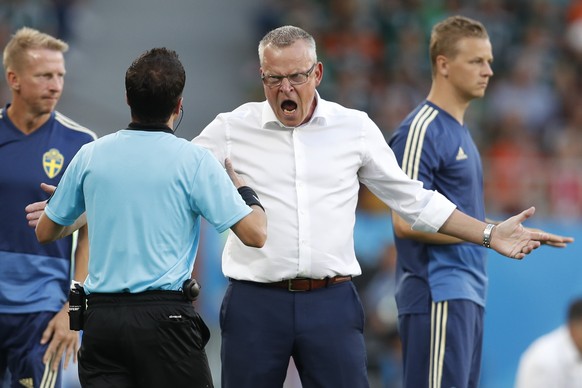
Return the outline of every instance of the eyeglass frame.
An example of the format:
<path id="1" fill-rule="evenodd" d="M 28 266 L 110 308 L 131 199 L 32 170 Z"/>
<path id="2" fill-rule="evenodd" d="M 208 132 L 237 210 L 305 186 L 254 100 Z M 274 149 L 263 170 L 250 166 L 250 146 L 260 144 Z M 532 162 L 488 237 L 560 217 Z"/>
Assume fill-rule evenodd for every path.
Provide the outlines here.
<path id="1" fill-rule="evenodd" d="M 303 72 L 299 72 L 287 75 L 270 75 L 262 74 L 261 79 L 264 85 L 270 88 L 280 87 L 284 79 L 287 79 L 292 86 L 301 85 L 307 83 L 311 74 L 312 74 L 318 62 L 315 62 L 307 71 Z M 299 76 L 297 75 L 302 75 L 306 76 L 305 81 L 297 83 L 292 81 L 290 77 Z M 268 78 L 273 79 L 277 79 L 277 83 L 271 85 L 264 81 Z"/>

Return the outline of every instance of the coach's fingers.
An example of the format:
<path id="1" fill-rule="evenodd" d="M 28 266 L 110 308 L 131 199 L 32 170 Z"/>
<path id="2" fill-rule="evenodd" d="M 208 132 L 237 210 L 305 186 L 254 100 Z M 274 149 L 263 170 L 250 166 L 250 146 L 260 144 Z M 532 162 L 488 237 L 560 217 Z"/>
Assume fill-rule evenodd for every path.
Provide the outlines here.
<path id="1" fill-rule="evenodd" d="M 574 242 L 574 238 L 569 236 L 564 236 L 551 233 L 544 232 L 543 230 L 535 228 L 526 228 L 533 232 L 545 233 L 548 237 L 546 240 L 540 241 L 543 245 L 546 245 L 557 248 L 563 248 Z"/>
<path id="2" fill-rule="evenodd" d="M 237 189 L 240 187 L 245 185 L 245 182 L 243 178 L 238 174 L 235 171 L 231 161 L 230 158 L 226 158 L 225 161 L 225 165 L 226 171 L 227 173 L 234 185 Z"/>

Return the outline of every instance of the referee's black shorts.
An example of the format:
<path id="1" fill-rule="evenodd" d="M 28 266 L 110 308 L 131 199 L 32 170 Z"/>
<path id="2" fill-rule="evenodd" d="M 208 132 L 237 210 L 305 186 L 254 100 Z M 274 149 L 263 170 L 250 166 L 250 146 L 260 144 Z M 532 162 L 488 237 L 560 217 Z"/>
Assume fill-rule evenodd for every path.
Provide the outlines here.
<path id="1" fill-rule="evenodd" d="M 210 337 L 209 330 L 191 303 L 183 297 L 181 292 L 167 291 L 151 291 L 137 294 L 124 293 L 120 294 L 88 294 L 88 307 L 84 317 L 85 321 L 81 347 L 79 351 L 79 377 L 83 388 L 118 388 L 177 387 L 208 388 L 213 386 L 210 370 L 204 348 Z"/>

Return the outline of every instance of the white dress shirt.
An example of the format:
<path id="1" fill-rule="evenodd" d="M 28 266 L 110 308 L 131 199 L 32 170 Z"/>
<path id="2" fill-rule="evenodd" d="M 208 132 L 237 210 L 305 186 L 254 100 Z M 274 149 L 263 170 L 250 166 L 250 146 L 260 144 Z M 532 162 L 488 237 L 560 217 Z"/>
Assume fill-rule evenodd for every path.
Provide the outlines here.
<path id="1" fill-rule="evenodd" d="M 547 334 L 542 336 L 534 341 L 526 350 L 523 354 L 520 360 L 516 380 L 515 388 L 578 388 L 582 387 L 582 357 L 572 341 L 568 328 L 564 325 Z"/>
<path id="2" fill-rule="evenodd" d="M 281 124 L 266 101 L 247 103 L 228 113 L 220 114 L 192 141 L 211 150 L 222 164 L 227 156 L 232 160 L 234 168 L 257 193 L 266 211 L 268 220 L 267 241 L 262 249 L 246 247 L 232 232 L 228 237 L 223 254 L 223 271 L 226 277 L 261 282 L 271 282 L 298 277 L 317 278 L 339 275 L 360 275 L 361 271 L 354 252 L 353 231 L 360 181 L 376 195 L 418 230 L 436 232 L 455 209 L 455 205 L 438 193 L 423 189 L 420 182 L 411 180 L 402 171 L 379 129 L 364 112 L 350 109 L 322 99 L 317 94 L 318 104 L 310 122 L 297 127 L 286 127 Z"/>

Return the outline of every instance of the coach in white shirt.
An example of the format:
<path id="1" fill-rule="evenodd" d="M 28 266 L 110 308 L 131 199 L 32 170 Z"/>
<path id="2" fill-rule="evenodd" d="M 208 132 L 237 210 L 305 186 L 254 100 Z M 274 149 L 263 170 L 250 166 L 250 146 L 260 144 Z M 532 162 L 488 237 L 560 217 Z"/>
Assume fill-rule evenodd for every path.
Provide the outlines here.
<path id="1" fill-rule="evenodd" d="M 526 350 L 521 357 L 516 378 L 516 388 L 582 388 L 582 299 L 577 299 L 570 304 L 567 317 L 567 323 L 535 340 Z"/>
<path id="2" fill-rule="evenodd" d="M 353 230 L 360 181 L 417 230 L 446 233 L 479 244 L 483 243 L 507 256 L 520 259 L 539 246 L 540 242 L 553 239 L 551 234 L 527 231 L 520 224 L 535 212 L 533 207 L 495 227 L 491 236 L 485 223 L 466 216 L 442 195 L 423 189 L 420 182 L 411 180 L 400 169 L 380 130 L 365 113 L 323 100 L 316 91 L 323 77 L 323 64 L 317 60 L 315 41 L 311 35 L 297 27 L 285 26 L 269 32 L 259 43 L 260 72 L 267 101 L 245 104 L 231 112 L 218 115 L 193 141 L 211 150 L 220 162 L 230 157 L 239 173 L 258 194 L 268 216 L 268 240 L 262 249 L 245 247 L 234 235 L 229 235 L 223 254 L 223 273 L 231 279 L 221 308 L 222 353 L 222 383 L 224 388 L 280 388 L 283 384 L 290 358 L 294 359 L 304 388 L 318 387 L 351 388 L 368 387 L 366 357 L 363 334 L 364 316 L 359 297 L 351 281 L 361 270 L 354 253 Z"/>

